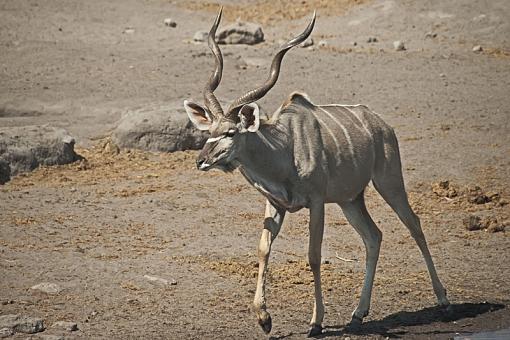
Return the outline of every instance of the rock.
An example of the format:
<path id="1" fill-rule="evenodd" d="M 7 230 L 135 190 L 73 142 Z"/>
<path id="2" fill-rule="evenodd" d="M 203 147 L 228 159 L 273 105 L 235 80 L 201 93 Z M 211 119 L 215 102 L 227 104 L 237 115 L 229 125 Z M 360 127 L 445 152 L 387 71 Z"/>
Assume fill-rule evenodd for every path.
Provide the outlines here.
<path id="1" fill-rule="evenodd" d="M 131 148 L 152 151 L 172 152 L 186 150 L 196 150 L 202 147 L 207 137 L 206 133 L 196 129 L 189 120 L 181 101 L 172 104 L 164 105 L 155 105 L 136 110 L 132 110 L 125 113 L 118 123 L 112 134 L 112 142 L 120 148 Z"/>
<path id="2" fill-rule="evenodd" d="M 467 230 L 472 231 L 483 229 L 482 228 L 481 218 L 479 216 L 473 215 L 464 220 L 464 224 L 465 224 Z"/>
<path id="3" fill-rule="evenodd" d="M 507 227 L 503 224 L 500 224 L 496 222 L 497 223 L 492 223 L 487 227 L 487 231 L 493 233 L 497 232 L 501 232 L 505 231 L 505 227 Z"/>
<path id="4" fill-rule="evenodd" d="M 367 43 L 373 43 L 378 42 L 378 39 L 375 37 L 370 37 L 367 39 Z"/>
<path id="5" fill-rule="evenodd" d="M 169 18 L 165 18 L 163 22 L 164 22 L 165 26 L 172 27 L 170 28 L 174 28 L 178 25 L 177 24 L 173 19 Z"/>
<path id="6" fill-rule="evenodd" d="M 483 50 L 482 46 L 478 45 L 477 45 L 473 47 L 472 50 L 474 52 L 478 53 L 483 51 Z"/>
<path id="7" fill-rule="evenodd" d="M 43 320 L 39 318 L 11 314 L 9 315 L 4 315 L 0 316 L 0 328 L 6 335 L 10 330 L 14 333 L 24 333 L 31 334 L 43 331 L 45 329 L 44 326 Z"/>
<path id="8" fill-rule="evenodd" d="M 135 29 L 133 28 L 125 28 L 123 32 L 125 34 L 133 34 L 135 33 Z"/>
<path id="9" fill-rule="evenodd" d="M 0 331 L 0 338 L 6 338 L 11 336 L 15 334 L 13 330 L 14 329 L 8 328 L 1 328 Z"/>
<path id="10" fill-rule="evenodd" d="M 228 25 L 223 28 L 216 34 L 216 38 L 219 44 L 244 44 L 251 45 L 259 43 L 264 41 L 264 34 L 260 25 L 253 23 L 237 21 L 235 23 Z"/>
<path id="11" fill-rule="evenodd" d="M 321 40 L 318 42 L 318 46 L 320 47 L 324 47 L 328 45 L 327 41 L 325 40 Z"/>
<path id="12" fill-rule="evenodd" d="M 177 281 L 173 280 L 169 280 L 162 278 L 148 275 L 144 275 L 144 278 L 148 280 L 152 283 L 157 283 L 165 285 L 176 285 L 177 283 Z"/>
<path id="13" fill-rule="evenodd" d="M 304 48 L 309 47 L 314 45 L 314 41 L 311 37 L 307 39 L 299 45 L 299 47 Z"/>
<path id="14" fill-rule="evenodd" d="M 48 294 L 57 294 L 61 292 L 62 290 L 62 288 L 58 285 L 54 283 L 43 282 L 43 283 L 38 284 L 31 287 L 32 290 L 38 290 Z"/>
<path id="15" fill-rule="evenodd" d="M 402 51 L 406 50 L 406 48 L 404 42 L 400 41 L 394 41 L 393 44 L 395 50 L 398 51 Z"/>
<path id="16" fill-rule="evenodd" d="M 432 32 L 428 32 L 425 34 L 425 38 L 435 38 L 437 37 L 437 33 Z"/>
<path id="17" fill-rule="evenodd" d="M 199 42 L 205 42 L 207 40 L 208 36 L 208 31 L 198 31 L 194 34 L 193 39 L 194 41 Z"/>
<path id="18" fill-rule="evenodd" d="M 486 216 L 482 217 L 473 215 L 463 221 L 465 225 L 467 230 L 471 231 L 480 230 L 485 230 L 492 233 L 497 232 L 505 231 L 506 223 L 502 223 L 498 221 L 498 219 L 494 216 Z"/>
<path id="19" fill-rule="evenodd" d="M 0 185 L 3 184 L 4 184 L 9 181 L 11 176 L 11 172 L 10 167 L 8 162 L 2 159 L 0 159 Z"/>
<path id="20" fill-rule="evenodd" d="M 77 323 L 73 322 L 63 321 L 56 321 L 51 327 L 51 328 L 64 330 L 69 331 L 77 331 L 78 329 Z"/>
<path id="21" fill-rule="evenodd" d="M 0 170 L 2 180 L 7 178 L 7 171 L 5 163 L 9 164 L 11 177 L 23 172 L 31 171 L 41 165 L 53 165 L 71 163 L 82 158 L 74 152 L 74 148 L 75 140 L 63 129 L 53 127 L 46 125 L 42 126 L 31 126 L 0 128 L 0 160 L 3 164 Z"/>
<path id="22" fill-rule="evenodd" d="M 486 195 L 479 186 L 475 186 L 468 189 L 468 201 L 469 203 L 478 204 L 484 204 L 488 203 L 492 201 L 491 198 Z"/>
<path id="23" fill-rule="evenodd" d="M 439 182 L 431 184 L 432 190 L 433 192 L 440 197 L 442 197 L 453 198 L 458 196 L 458 191 L 448 180 L 444 180 Z"/>

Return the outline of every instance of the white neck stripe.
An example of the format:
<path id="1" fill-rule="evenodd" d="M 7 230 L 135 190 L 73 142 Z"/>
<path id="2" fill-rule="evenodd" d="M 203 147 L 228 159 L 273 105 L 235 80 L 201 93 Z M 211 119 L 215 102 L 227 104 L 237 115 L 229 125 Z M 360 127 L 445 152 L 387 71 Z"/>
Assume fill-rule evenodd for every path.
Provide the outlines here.
<path id="1" fill-rule="evenodd" d="M 210 138 L 205 142 L 207 143 L 212 143 L 217 141 L 225 137 L 226 136 L 221 135 L 217 137 Z"/>

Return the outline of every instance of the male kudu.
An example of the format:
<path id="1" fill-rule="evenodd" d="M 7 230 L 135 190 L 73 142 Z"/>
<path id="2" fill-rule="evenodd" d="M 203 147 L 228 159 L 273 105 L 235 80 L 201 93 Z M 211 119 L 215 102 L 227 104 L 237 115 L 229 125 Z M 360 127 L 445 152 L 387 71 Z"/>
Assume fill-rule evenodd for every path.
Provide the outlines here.
<path id="1" fill-rule="evenodd" d="M 313 273 L 315 288 L 315 300 L 309 336 L 321 334 L 324 311 L 320 280 L 321 248 L 324 226 L 324 203 L 337 203 L 350 223 L 360 235 L 366 247 L 366 273 L 359 303 L 352 315 L 351 326 L 359 326 L 369 310 L 372 289 L 382 236 L 381 232 L 371 218 L 365 206 L 364 190 L 370 181 L 407 227 L 423 254 L 439 304 L 448 305 L 446 292 L 438 277 L 418 218 L 410 207 L 404 186 L 398 144 L 394 131 L 379 116 L 364 105 L 314 105 L 305 94 L 293 93 L 269 119 L 261 118 L 256 101 L 262 98 L 275 84 L 278 78 L 282 59 L 288 50 L 304 41 L 311 34 L 315 21 L 315 14 L 304 32 L 281 47 L 273 59 L 269 78 L 265 83 L 235 100 L 225 113 L 213 92 L 221 81 L 223 65 L 222 54 L 215 40 L 215 34 L 221 18 L 221 9 L 208 35 L 208 44 L 214 55 L 216 66 L 204 89 L 205 107 L 185 100 L 184 105 L 190 119 L 198 129 L 210 131 L 210 137 L 197 158 L 197 167 L 204 171 L 214 168 L 229 172 L 238 168 L 242 174 L 267 200 L 266 204 L 264 226 L 258 247 L 259 269 L 254 304 L 259 323 L 266 333 L 270 332 L 272 325 L 270 314 L 266 311 L 265 284 L 268 261 L 272 243 L 278 234 L 286 212 L 294 212 L 307 207 L 310 212 L 309 264 Z"/>

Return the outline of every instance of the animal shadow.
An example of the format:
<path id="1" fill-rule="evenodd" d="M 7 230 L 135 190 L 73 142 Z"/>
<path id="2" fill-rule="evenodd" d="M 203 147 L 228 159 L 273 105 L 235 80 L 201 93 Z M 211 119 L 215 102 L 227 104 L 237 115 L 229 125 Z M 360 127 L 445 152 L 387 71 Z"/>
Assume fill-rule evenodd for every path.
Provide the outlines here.
<path id="1" fill-rule="evenodd" d="M 436 322 L 451 322 L 466 318 L 472 318 L 490 312 L 496 311 L 505 308 L 506 305 L 486 302 L 480 303 L 471 303 L 453 304 L 446 308 L 438 306 L 425 308 L 421 310 L 411 312 L 403 311 L 389 315 L 380 320 L 375 320 L 364 322 L 359 329 L 350 329 L 346 326 L 333 326 L 329 327 L 320 335 L 316 338 L 323 338 L 350 334 L 359 335 L 380 335 L 391 338 L 398 338 L 406 334 L 406 331 L 401 329 L 391 332 L 392 329 L 408 326 L 412 326 L 427 325 Z"/>

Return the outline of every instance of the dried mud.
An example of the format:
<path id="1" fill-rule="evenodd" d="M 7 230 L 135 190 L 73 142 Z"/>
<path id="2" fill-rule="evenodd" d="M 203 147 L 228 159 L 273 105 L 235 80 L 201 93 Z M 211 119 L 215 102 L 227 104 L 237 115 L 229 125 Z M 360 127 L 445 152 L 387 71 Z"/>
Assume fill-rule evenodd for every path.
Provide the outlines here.
<path id="1" fill-rule="evenodd" d="M 197 98 L 213 64 L 205 45 L 190 43 L 194 31 L 208 29 L 216 7 L 205 1 L 49 1 L 5 1 L 1 3 L 0 106 L 0 123 L 9 126 L 50 123 L 70 130 L 78 139 L 77 151 L 85 160 L 69 165 L 39 168 L 0 187 L 0 313 L 43 317 L 47 326 L 61 320 L 78 322 L 78 331 L 64 334 L 67 338 L 256 339 L 265 338 L 251 310 L 256 275 L 256 247 L 262 226 L 264 199 L 238 175 L 195 170 L 196 151 L 167 154 L 120 150 L 104 138 L 126 110 L 168 101 Z M 337 206 L 327 206 L 323 258 L 323 287 L 326 309 L 324 337 L 357 339 L 390 338 L 446 339 L 457 335 L 510 327 L 509 297 L 510 289 L 509 189 L 510 165 L 508 26 L 497 25 L 510 9 L 504 0 L 463 6 L 464 1 L 304 1 L 292 7 L 290 1 L 224 1 L 226 21 L 241 19 L 267 23 L 266 42 L 256 46 L 222 46 L 225 56 L 225 73 L 217 96 L 230 100 L 264 79 L 266 65 L 247 67 L 242 58 L 258 58 L 269 62 L 279 39 L 300 31 L 312 8 L 319 7 L 315 37 L 329 41 L 326 47 L 294 50 L 286 57 L 278 85 L 260 103 L 270 112 L 293 90 L 306 91 L 315 102 L 367 103 L 395 128 L 400 142 L 405 177 L 411 204 L 419 216 L 439 273 L 454 307 L 448 314 L 437 307 L 425 265 L 413 238 L 371 186 L 366 190 L 368 208 L 384 235 L 370 312 L 362 329 L 355 333 L 344 328 L 359 299 L 364 272 L 364 246 Z M 308 213 L 304 211 L 288 215 L 271 253 L 267 296 L 275 338 L 299 339 L 305 336 L 313 304 L 313 282 L 307 264 Z M 505 228 L 468 230 L 465 220 L 478 215 L 481 222 L 495 220 Z M 50 295 L 29 289 L 40 282 L 57 283 L 63 291 Z M 406 39 L 407 52 L 392 51 L 393 40 Z M 144 275 L 159 277 L 178 284 L 164 285 L 147 280 Z M 175 29 L 164 26 L 163 19 L 170 16 L 178 23 Z M 472 45 L 484 44 L 482 53 L 472 53 Z M 367 36 L 377 36 L 378 43 L 365 43 Z M 431 30 L 438 35 L 433 40 L 424 36 Z M 57 334 L 50 328 L 43 334 Z"/>

